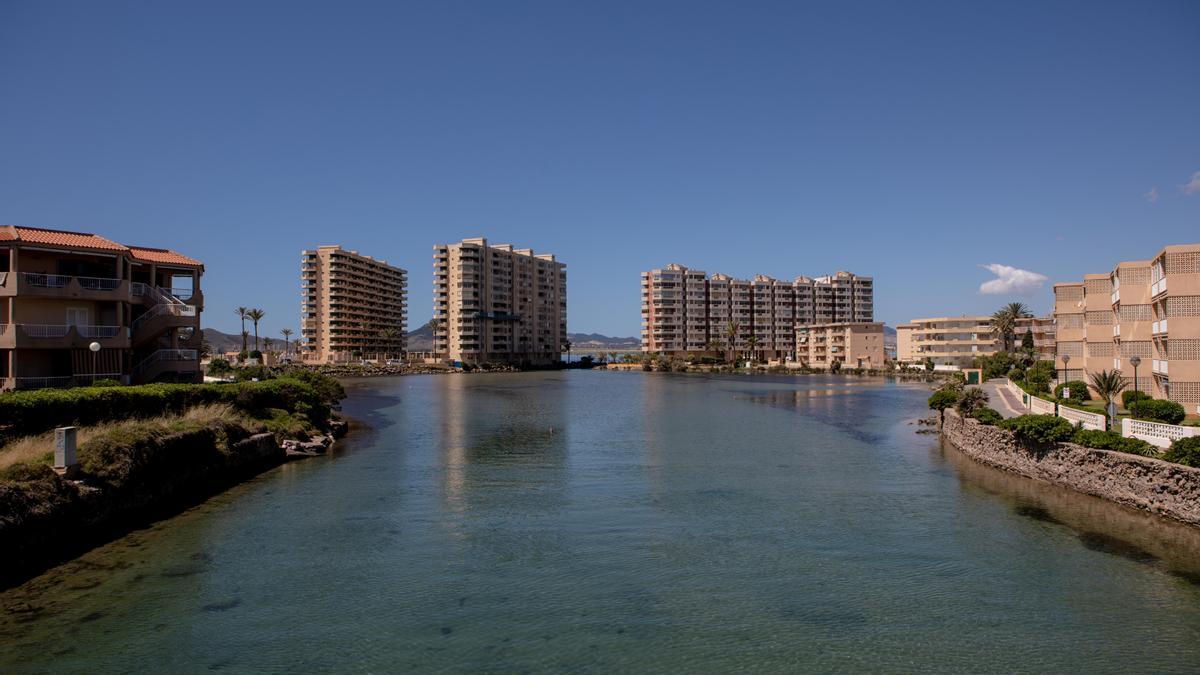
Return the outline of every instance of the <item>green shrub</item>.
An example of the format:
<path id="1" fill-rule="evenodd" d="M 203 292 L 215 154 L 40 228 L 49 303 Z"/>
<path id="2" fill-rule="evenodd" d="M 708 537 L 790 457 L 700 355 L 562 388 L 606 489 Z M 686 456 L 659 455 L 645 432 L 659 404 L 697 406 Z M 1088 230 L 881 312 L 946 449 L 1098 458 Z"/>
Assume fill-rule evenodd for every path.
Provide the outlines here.
<path id="1" fill-rule="evenodd" d="M 1164 454 L 1162 458 L 1169 461 L 1192 467 L 1200 468 L 1200 437 L 1195 436 L 1175 440 Z"/>
<path id="2" fill-rule="evenodd" d="M 1020 382 L 1024 380 L 1026 375 L 1026 370 L 1016 366 L 1007 373 L 1007 377 L 1014 382 Z"/>
<path id="3" fill-rule="evenodd" d="M 289 439 L 307 440 L 318 433 L 318 429 L 313 424 L 303 413 L 294 413 L 282 409 L 274 408 L 268 410 L 266 414 L 257 418 L 264 423 L 267 431 L 273 433 L 278 441 Z"/>
<path id="4" fill-rule="evenodd" d="M 119 380 L 108 378 L 96 379 L 91 385 L 93 387 L 117 387 L 122 386 Z"/>
<path id="5" fill-rule="evenodd" d="M 256 359 L 261 362 L 263 357 L 262 352 L 256 349 L 251 351 L 248 355 L 250 359 Z"/>
<path id="6" fill-rule="evenodd" d="M 1069 388 L 1070 392 L 1069 400 L 1076 402 L 1081 402 L 1090 400 L 1091 396 L 1086 383 L 1081 381 L 1070 381 L 1057 385 L 1053 391 L 1055 398 L 1062 399 L 1064 388 Z"/>
<path id="7" fill-rule="evenodd" d="M 988 401 L 988 395 L 981 388 L 975 387 L 971 387 L 963 390 L 958 396 L 956 407 L 959 412 L 965 416 L 969 416 L 978 408 L 985 407 Z"/>
<path id="8" fill-rule="evenodd" d="M 1186 412 L 1182 405 L 1173 401 L 1154 399 L 1147 399 L 1134 401 L 1129 411 L 1135 419 L 1153 421 L 1171 424 L 1178 424 L 1184 420 Z"/>
<path id="9" fill-rule="evenodd" d="M 932 409 L 941 412 L 948 408 L 955 406 L 959 399 L 959 393 L 950 389 L 939 389 L 932 394 L 928 400 L 928 406 Z"/>
<path id="10" fill-rule="evenodd" d="M 971 416 L 982 424 L 993 426 L 999 424 L 1003 419 L 1002 415 L 997 411 L 989 407 L 981 407 L 974 410 Z"/>
<path id="11" fill-rule="evenodd" d="M 1118 432 L 1079 429 L 1074 432 L 1071 438 L 1071 442 L 1090 448 L 1113 450 L 1117 451 L 1146 456 L 1158 456 L 1158 451 L 1152 444 L 1139 439 L 1122 437 Z"/>
<path id="12" fill-rule="evenodd" d="M 207 370 L 209 375 L 217 377 L 226 375 L 233 371 L 233 368 L 229 361 L 223 358 L 214 358 L 209 362 Z"/>
<path id="13" fill-rule="evenodd" d="M 1071 437 L 1075 430 L 1073 426 L 1068 420 L 1052 415 L 1038 415 L 1029 414 L 1004 420 L 996 426 L 1013 431 L 1020 440 L 1041 444 L 1055 443 L 1066 440 Z"/>
<path id="14" fill-rule="evenodd" d="M 254 365 L 238 368 L 234 374 L 234 379 L 239 382 L 258 380 L 260 381 L 270 379 L 275 376 L 270 369 L 261 365 Z"/>
<path id="15" fill-rule="evenodd" d="M 1135 401 L 1150 400 L 1153 398 L 1148 394 L 1139 390 L 1126 390 L 1121 393 L 1122 408 L 1129 410 Z"/>

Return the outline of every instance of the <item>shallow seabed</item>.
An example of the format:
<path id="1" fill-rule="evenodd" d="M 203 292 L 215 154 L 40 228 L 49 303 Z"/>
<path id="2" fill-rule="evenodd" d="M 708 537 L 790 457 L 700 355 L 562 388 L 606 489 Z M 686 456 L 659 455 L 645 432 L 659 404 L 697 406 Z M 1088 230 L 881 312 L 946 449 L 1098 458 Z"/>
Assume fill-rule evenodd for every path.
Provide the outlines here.
<path id="1" fill-rule="evenodd" d="M 985 467 L 915 431 L 913 419 L 925 415 L 926 388 L 860 378 L 708 376 L 573 371 L 549 373 L 405 377 L 352 382 L 345 412 L 373 427 L 353 432 L 335 456 L 281 466 L 180 516 L 107 545 L 0 596 L 0 671 L 124 671 L 283 670 L 705 672 L 744 670 L 1194 671 L 1200 667 L 1200 531 Z"/>

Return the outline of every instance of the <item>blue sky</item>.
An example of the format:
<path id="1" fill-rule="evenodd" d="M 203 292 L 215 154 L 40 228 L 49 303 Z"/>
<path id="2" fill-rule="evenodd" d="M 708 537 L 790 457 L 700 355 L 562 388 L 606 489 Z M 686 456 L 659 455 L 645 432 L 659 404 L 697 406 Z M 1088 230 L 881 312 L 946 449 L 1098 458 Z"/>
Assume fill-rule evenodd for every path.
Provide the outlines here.
<path id="1" fill-rule="evenodd" d="M 1028 295 L 979 293 L 993 263 L 1064 281 L 1109 268 L 1120 259 L 1148 257 L 1165 244 L 1200 240 L 1200 2 L 893 3 L 233 2 L 9 2 L 0 2 L 0 222 L 93 231 L 123 242 L 175 248 L 205 261 L 206 326 L 234 332 L 236 304 L 266 308 L 265 335 L 299 324 L 299 251 L 337 242 L 410 270 L 410 328 L 430 318 L 433 244 L 475 235 L 555 253 L 568 264 L 570 331 L 636 335 L 639 324 L 639 271 L 673 262 L 731 274 L 816 275 L 846 269 L 876 277 L 877 318 L 893 324 L 918 316 L 986 312 L 1011 299 L 1050 309 L 1049 283 Z"/>

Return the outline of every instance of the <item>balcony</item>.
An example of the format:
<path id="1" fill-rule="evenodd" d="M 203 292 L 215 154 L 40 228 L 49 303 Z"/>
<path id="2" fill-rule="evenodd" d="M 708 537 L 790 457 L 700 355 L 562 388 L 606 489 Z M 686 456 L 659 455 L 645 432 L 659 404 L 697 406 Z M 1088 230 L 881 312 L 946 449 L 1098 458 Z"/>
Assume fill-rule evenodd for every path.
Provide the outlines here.
<path id="1" fill-rule="evenodd" d="M 28 272 L 0 273 L 0 295 L 5 296 L 39 297 L 107 301 L 128 301 L 130 297 L 130 285 L 128 281 L 112 278 L 84 277 Z"/>
<path id="2" fill-rule="evenodd" d="M 1120 324 L 1113 325 L 1112 333 L 1114 337 L 1120 337 L 1121 331 Z"/>
<path id="3" fill-rule="evenodd" d="M 1110 296 L 1111 304 L 1118 304 L 1120 300 L 1120 296 L 1119 289 L 1112 291 Z"/>
<path id="4" fill-rule="evenodd" d="M 118 326 L 87 326 L 36 324 L 0 324 L 0 348 L 9 349 L 85 349 L 93 342 L 98 342 L 102 348 L 112 348 L 121 349 L 130 347 L 128 330 Z"/>
<path id="5" fill-rule="evenodd" d="M 1166 292 L 1167 288 L 1167 279 L 1164 277 L 1151 285 L 1151 297 L 1154 298 Z"/>
<path id="6" fill-rule="evenodd" d="M 1168 333 L 1167 332 L 1168 319 L 1161 319 L 1161 320 L 1153 322 L 1151 326 L 1153 335 L 1160 335 Z"/>
<path id="7" fill-rule="evenodd" d="M 141 383 L 150 382 L 167 373 L 197 375 L 200 371 L 198 355 L 198 351 L 194 349 L 161 349 L 154 352 L 134 366 L 132 373 L 134 380 Z"/>
<path id="8" fill-rule="evenodd" d="M 1152 372 L 1156 374 L 1165 375 L 1169 375 L 1168 360 L 1153 359 L 1152 364 Z"/>

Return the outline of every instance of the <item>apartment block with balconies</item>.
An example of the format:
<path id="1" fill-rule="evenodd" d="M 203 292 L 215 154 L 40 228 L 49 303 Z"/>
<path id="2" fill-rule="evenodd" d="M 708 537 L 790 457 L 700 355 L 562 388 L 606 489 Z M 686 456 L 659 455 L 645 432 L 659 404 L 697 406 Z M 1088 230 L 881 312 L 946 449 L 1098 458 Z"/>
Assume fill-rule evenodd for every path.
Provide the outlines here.
<path id="1" fill-rule="evenodd" d="M 332 244 L 301 253 L 301 337 L 299 348 L 302 360 L 314 363 L 346 362 L 366 358 L 379 359 L 400 358 L 407 348 L 407 271 L 365 255 Z"/>
<path id="2" fill-rule="evenodd" d="M 1091 373 L 1116 369 L 1132 381 L 1131 385 L 1154 396 L 1182 403 L 1190 414 L 1200 413 L 1200 244 L 1166 246 L 1152 260 L 1121 262 L 1108 274 L 1088 274 L 1082 283 L 1055 284 L 1056 302 L 1058 365 L 1062 369 L 1062 355 L 1070 355 L 1068 379 L 1086 379 Z M 1102 309 L 1106 304 L 1109 309 L 1106 317 Z M 1136 368 L 1131 361 L 1139 358 Z"/>
<path id="3" fill-rule="evenodd" d="M 559 361 L 567 343 L 567 283 L 565 265 L 550 254 L 535 254 L 532 249 L 517 249 L 508 244 L 490 245 L 485 238 L 470 238 L 454 244 L 439 244 L 434 247 L 434 350 L 449 361 L 476 364 L 489 362 L 545 364 Z M 672 273 L 670 283 L 661 285 L 660 292 L 669 294 L 670 328 L 661 332 L 663 339 L 682 344 L 686 339 L 687 326 L 682 318 L 686 295 L 684 275 Z"/>
<path id="4" fill-rule="evenodd" d="M 828 370 L 835 363 L 844 368 L 882 368 L 885 363 L 883 331 L 883 324 L 878 322 L 821 324 L 796 327 L 795 361 L 807 367 Z"/>
<path id="5" fill-rule="evenodd" d="M 873 318 L 873 279 L 844 272 L 819 278 L 797 277 L 791 283 L 760 274 L 747 281 L 719 273 L 706 278 L 705 272 L 672 263 L 668 267 L 642 272 L 642 351 L 674 355 L 734 352 L 755 354 L 756 358 L 782 361 L 795 359 L 796 326 L 834 323 L 839 316 L 842 322 L 871 322 Z"/>
<path id="6" fill-rule="evenodd" d="M 130 384 L 157 381 L 195 381 L 199 379 L 200 315 L 204 304 L 199 282 L 204 270 L 200 262 L 167 249 L 123 245 L 95 234 L 9 225 L 0 227 L 0 387 L 7 389 L 71 386 L 108 378 Z"/>
<path id="7" fill-rule="evenodd" d="M 992 331 L 990 316 L 961 316 L 916 319 L 897 327 L 897 361 L 907 365 L 919 366 L 930 359 L 938 370 L 952 370 L 972 367 L 975 357 L 992 355 L 1002 348 L 1000 342 Z"/>

